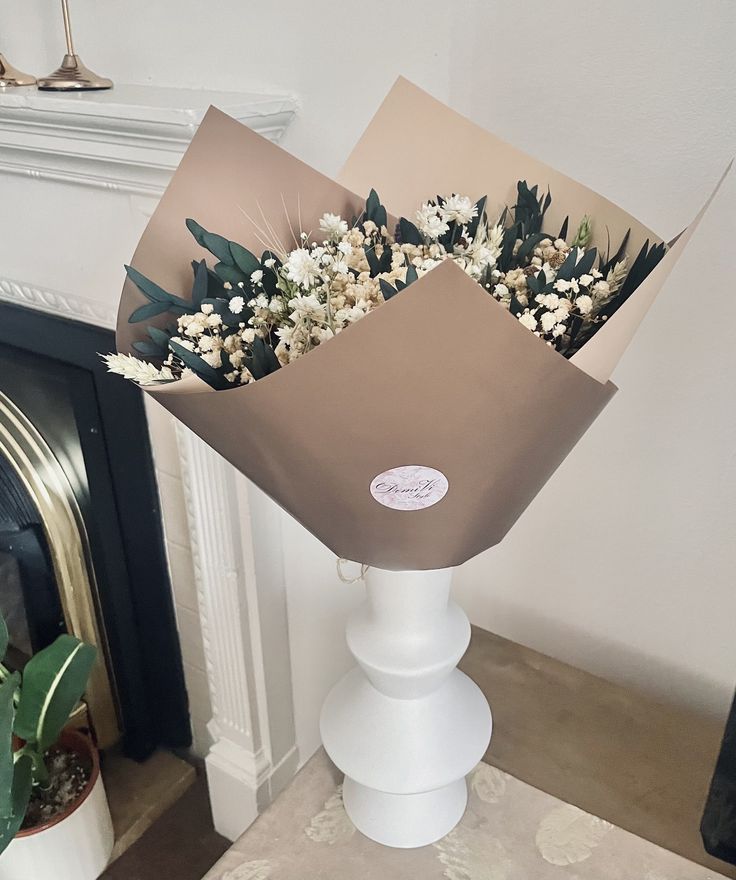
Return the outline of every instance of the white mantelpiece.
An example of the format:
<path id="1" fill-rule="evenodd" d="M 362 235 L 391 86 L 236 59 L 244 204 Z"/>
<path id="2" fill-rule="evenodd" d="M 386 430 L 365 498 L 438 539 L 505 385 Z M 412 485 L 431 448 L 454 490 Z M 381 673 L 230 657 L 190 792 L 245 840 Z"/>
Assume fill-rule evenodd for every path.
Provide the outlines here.
<path id="1" fill-rule="evenodd" d="M 28 88 L 0 91 L 0 171 L 132 193 L 160 196 L 208 107 L 212 104 L 271 140 L 278 140 L 294 115 L 296 102 L 292 96 L 203 91 L 134 85 L 118 85 L 113 90 L 88 93 L 50 93 Z"/>
<path id="2" fill-rule="evenodd" d="M 0 91 L 0 199 L 5 214 L 0 246 L 0 300 L 112 329 L 124 271 L 141 233 L 207 108 L 212 104 L 277 142 L 296 111 L 296 100 L 290 95 L 218 92 L 119 85 L 109 92 L 73 94 L 41 93 L 32 88 Z M 148 408 L 175 597 L 179 580 L 185 595 L 177 611 L 183 648 L 196 641 L 202 662 L 191 661 L 190 704 L 206 705 L 208 737 L 212 740 L 206 759 L 216 829 L 234 840 L 293 774 L 297 766 L 291 687 L 288 632 L 278 523 L 254 542 L 251 535 L 250 504 L 263 505 L 257 493 L 252 498 L 242 477 L 193 435 L 180 430 L 177 442 L 172 425 Z M 267 531 L 268 509 L 259 512 L 254 528 Z"/>

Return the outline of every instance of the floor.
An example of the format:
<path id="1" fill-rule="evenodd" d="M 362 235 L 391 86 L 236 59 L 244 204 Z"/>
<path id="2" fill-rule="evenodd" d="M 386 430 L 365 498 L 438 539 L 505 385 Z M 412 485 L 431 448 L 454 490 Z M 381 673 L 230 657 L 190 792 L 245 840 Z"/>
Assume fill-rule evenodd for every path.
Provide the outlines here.
<path id="1" fill-rule="evenodd" d="M 483 631 L 475 629 L 469 650 L 460 665 L 485 691 L 494 711 L 494 735 L 485 760 L 520 780 L 729 877 L 736 878 L 736 868 L 710 858 L 703 852 L 698 830 L 703 805 L 722 736 L 722 723 L 659 703 Z M 204 782 L 199 779 L 103 876 L 107 880 L 200 880 L 228 847 L 228 843 L 212 830 Z"/>
<path id="2" fill-rule="evenodd" d="M 171 807 L 129 848 L 105 871 L 100 880 L 199 880 L 230 846 L 230 842 L 216 833 L 212 827 L 205 779 L 200 775 L 175 804 Z"/>
<path id="3" fill-rule="evenodd" d="M 158 750 L 144 762 L 138 763 L 126 757 L 119 751 L 109 751 L 104 754 L 102 769 L 115 835 L 115 847 L 113 851 L 113 859 L 117 858 L 139 839 L 152 824 L 171 806 L 177 802 L 196 779 L 196 772 L 192 764 L 167 751 Z"/>

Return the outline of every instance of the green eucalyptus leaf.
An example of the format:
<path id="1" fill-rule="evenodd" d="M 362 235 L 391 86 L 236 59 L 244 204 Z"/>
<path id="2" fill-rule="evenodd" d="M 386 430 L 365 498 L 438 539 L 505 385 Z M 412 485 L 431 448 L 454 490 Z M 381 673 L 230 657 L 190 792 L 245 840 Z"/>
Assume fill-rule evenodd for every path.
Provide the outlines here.
<path id="1" fill-rule="evenodd" d="M 83 643 L 71 635 L 65 634 L 60 636 L 50 645 L 35 654 L 24 668 L 22 690 L 15 721 L 15 733 L 30 743 L 35 743 L 41 752 L 45 752 L 57 739 L 85 690 L 96 655 L 96 648 Z"/>
<path id="2" fill-rule="evenodd" d="M 174 341 L 172 339 L 169 344 L 170 348 L 181 360 L 184 364 L 188 367 L 206 383 L 216 390 L 223 390 L 232 387 L 225 377 L 200 357 Z"/>
<path id="3" fill-rule="evenodd" d="M 399 221 L 399 232 L 401 243 L 409 244 L 417 246 L 422 245 L 423 241 L 421 234 L 416 226 L 411 222 L 405 218 L 401 217 Z"/>
<path id="4" fill-rule="evenodd" d="M 138 323 L 169 311 L 171 307 L 169 303 L 163 302 L 149 302 L 139 307 L 132 312 L 128 319 L 128 323 Z"/>
<path id="5" fill-rule="evenodd" d="M 134 341 L 133 346 L 134 350 L 145 357 L 163 357 L 167 354 L 168 348 L 164 348 L 152 341 L 143 340 L 141 341 Z"/>
<path id="6" fill-rule="evenodd" d="M 222 262 L 215 264 L 214 270 L 217 276 L 224 282 L 229 282 L 235 289 L 241 282 L 245 285 L 248 285 L 249 290 L 249 277 L 236 266 L 230 266 Z M 235 291 L 228 291 L 223 289 L 223 294 L 235 295 Z"/>
<path id="7" fill-rule="evenodd" d="M 261 268 L 260 262 L 256 256 L 244 247 L 234 242 L 230 242 L 230 251 L 233 259 L 236 265 L 246 276 L 246 280 L 250 280 L 250 275 L 255 271 Z"/>
<path id="8" fill-rule="evenodd" d="M 416 269 L 412 264 L 407 267 L 405 282 L 406 286 L 407 286 L 414 282 L 418 279 L 418 274 Z"/>
<path id="9" fill-rule="evenodd" d="M 389 300 L 398 293 L 398 289 L 392 286 L 389 282 L 384 279 L 379 279 L 379 285 L 385 301 Z"/>
<path id="10" fill-rule="evenodd" d="M 190 303 L 185 299 L 169 293 L 139 272 L 131 266 L 126 265 L 125 268 L 127 275 L 143 295 L 152 303 L 165 303 L 174 304 L 186 308 L 190 308 Z"/>
<path id="11" fill-rule="evenodd" d="M 190 218 L 185 221 L 187 227 L 199 245 L 212 253 L 219 260 L 227 265 L 234 265 L 234 260 L 231 254 L 228 240 L 222 236 L 207 231 L 193 219 Z"/>
<path id="12" fill-rule="evenodd" d="M 192 289 L 192 303 L 197 309 L 204 298 L 208 296 L 209 280 L 208 269 L 205 260 L 202 260 L 194 265 L 196 266 L 194 277 L 194 281 Z"/>

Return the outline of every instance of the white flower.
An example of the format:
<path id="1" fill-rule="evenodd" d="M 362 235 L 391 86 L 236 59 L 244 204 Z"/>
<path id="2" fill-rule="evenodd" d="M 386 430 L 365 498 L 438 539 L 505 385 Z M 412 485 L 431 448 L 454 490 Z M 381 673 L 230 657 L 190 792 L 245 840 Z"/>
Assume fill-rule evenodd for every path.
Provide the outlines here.
<path id="1" fill-rule="evenodd" d="M 243 310 L 245 306 L 245 299 L 241 296 L 235 296 L 230 299 L 229 304 L 229 310 L 234 314 L 240 314 Z"/>
<path id="2" fill-rule="evenodd" d="M 559 238 L 555 240 L 555 246 L 558 251 L 564 251 L 567 247 L 567 243 L 564 238 Z"/>
<path id="3" fill-rule="evenodd" d="M 559 296 L 556 294 L 546 294 L 542 300 L 542 304 L 549 310 L 553 311 L 559 307 L 561 301 Z"/>
<path id="4" fill-rule="evenodd" d="M 332 269 L 335 274 L 348 274 L 348 264 L 343 260 L 336 260 L 333 264 Z"/>
<path id="5" fill-rule="evenodd" d="M 219 349 L 214 351 L 206 352 L 201 355 L 202 359 L 213 368 L 218 368 L 222 366 L 221 353 Z"/>
<path id="6" fill-rule="evenodd" d="M 272 268 L 275 266 L 275 262 L 276 262 L 274 258 L 269 258 L 264 261 L 264 265 L 268 268 Z"/>
<path id="7" fill-rule="evenodd" d="M 346 241 L 342 241 L 336 246 L 339 252 L 346 256 L 352 256 L 353 247 L 350 243 Z"/>
<path id="8" fill-rule="evenodd" d="M 449 227 L 442 217 L 438 213 L 438 207 L 429 203 L 423 203 L 422 207 L 418 210 L 416 216 L 418 228 L 423 235 L 430 239 L 435 240 L 448 231 Z"/>
<path id="9" fill-rule="evenodd" d="M 587 287 L 594 281 L 593 276 L 589 274 L 584 274 L 580 276 L 579 281 L 580 284 Z"/>
<path id="10" fill-rule="evenodd" d="M 592 308 L 593 302 L 591 296 L 584 294 L 577 297 L 575 301 L 575 305 L 581 314 L 586 315 L 590 313 Z"/>
<path id="11" fill-rule="evenodd" d="M 213 304 L 209 303 L 201 305 L 200 309 L 203 314 L 208 315 L 212 313 L 214 308 Z"/>
<path id="12" fill-rule="evenodd" d="M 542 328 L 545 333 L 549 333 L 554 327 L 557 323 L 557 318 L 554 312 L 547 312 L 542 315 L 540 321 Z"/>
<path id="13" fill-rule="evenodd" d="M 211 351 L 213 347 L 213 340 L 211 336 L 203 335 L 198 341 L 198 346 L 200 351 L 203 352 Z"/>
<path id="14" fill-rule="evenodd" d="M 248 328 L 243 331 L 241 335 L 241 339 L 245 342 L 249 344 L 253 342 L 255 338 L 255 330 L 252 328 Z"/>
<path id="15" fill-rule="evenodd" d="M 319 222 L 320 231 L 326 235 L 330 240 L 338 240 L 348 232 L 348 223 L 338 215 L 329 213 L 325 213 Z"/>
<path id="16" fill-rule="evenodd" d="M 499 298 L 502 299 L 510 296 L 510 292 L 508 287 L 504 284 L 497 284 L 494 289 L 494 295 Z"/>
<path id="17" fill-rule="evenodd" d="M 565 333 L 566 329 L 565 325 L 560 323 L 555 326 L 552 332 L 553 337 L 557 338 Z"/>
<path id="18" fill-rule="evenodd" d="M 519 322 L 528 329 L 532 331 L 536 330 L 537 326 L 537 320 L 531 313 L 527 311 L 519 318 Z"/>
<path id="19" fill-rule="evenodd" d="M 255 284 L 260 283 L 263 277 L 263 271 L 259 269 L 251 273 L 250 278 L 251 282 Z"/>
<path id="20" fill-rule="evenodd" d="M 601 299 L 609 296 L 610 292 L 611 292 L 610 285 L 607 281 L 603 280 L 599 280 L 594 284 L 593 289 L 593 293 L 595 297 Z"/>
<path id="21" fill-rule="evenodd" d="M 159 369 L 154 365 L 130 355 L 118 354 L 109 354 L 102 357 L 109 371 L 122 376 L 143 386 L 164 382 L 173 381 L 175 378 L 170 369 L 165 366 Z"/>
<path id="22" fill-rule="evenodd" d="M 326 317 L 325 308 L 313 293 L 307 296 L 296 296 L 289 302 L 293 310 L 290 316 L 291 320 L 295 322 L 301 320 L 309 319 L 316 322 L 323 322 Z"/>
<path id="23" fill-rule="evenodd" d="M 445 202 L 441 207 L 442 215 L 443 219 L 448 222 L 455 222 L 461 225 L 467 225 L 477 214 L 477 207 L 471 199 L 466 196 L 452 195 Z"/>
<path id="24" fill-rule="evenodd" d="M 303 248 L 298 248 L 291 252 L 288 256 L 285 266 L 288 279 L 308 289 L 315 283 L 319 276 L 319 268 L 317 263 L 308 250 Z"/>

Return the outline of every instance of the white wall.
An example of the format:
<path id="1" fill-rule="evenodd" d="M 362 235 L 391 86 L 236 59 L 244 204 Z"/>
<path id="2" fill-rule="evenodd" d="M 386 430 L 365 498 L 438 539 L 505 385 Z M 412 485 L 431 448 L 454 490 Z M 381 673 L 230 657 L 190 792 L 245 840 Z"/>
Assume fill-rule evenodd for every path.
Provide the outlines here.
<path id="1" fill-rule="evenodd" d="M 684 1 L 594 0 L 581 4 L 476 0 L 408 2 L 255 4 L 234 0 L 207 3 L 136 0 L 117 5 L 71 0 L 78 48 L 88 65 L 121 81 L 241 89 L 254 85 L 297 91 L 302 101 L 301 113 L 284 140 L 289 149 L 327 172 L 334 172 L 394 79 L 400 72 L 501 135 L 604 193 L 668 237 L 687 223 L 736 148 L 734 103 L 736 7 L 731 0 Z M 724 713 L 736 678 L 734 563 L 736 414 L 733 393 L 735 304 L 733 257 L 735 180 L 720 195 L 614 377 L 622 390 L 502 545 L 462 567 L 455 590 L 476 623 L 589 669 L 714 713 Z M 303 758 L 316 746 L 316 712 L 325 689 L 348 662 L 340 636 L 344 615 L 360 591 L 337 584 L 330 555 L 292 522 L 284 529 L 298 726 Z M 3 50 L 15 64 L 42 74 L 60 60 L 60 23 L 45 0 L 0 6 Z"/>

